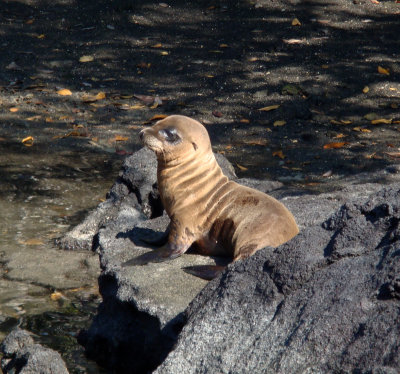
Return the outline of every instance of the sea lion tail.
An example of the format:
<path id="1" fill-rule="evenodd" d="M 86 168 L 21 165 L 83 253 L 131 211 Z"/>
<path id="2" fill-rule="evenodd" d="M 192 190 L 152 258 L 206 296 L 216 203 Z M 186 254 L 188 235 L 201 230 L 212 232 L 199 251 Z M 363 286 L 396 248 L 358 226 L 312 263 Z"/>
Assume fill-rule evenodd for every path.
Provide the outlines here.
<path id="1" fill-rule="evenodd" d="M 190 266 L 182 268 L 185 272 L 206 280 L 211 280 L 218 276 L 221 272 L 225 270 L 226 266 L 214 265 L 198 265 L 196 266 Z"/>

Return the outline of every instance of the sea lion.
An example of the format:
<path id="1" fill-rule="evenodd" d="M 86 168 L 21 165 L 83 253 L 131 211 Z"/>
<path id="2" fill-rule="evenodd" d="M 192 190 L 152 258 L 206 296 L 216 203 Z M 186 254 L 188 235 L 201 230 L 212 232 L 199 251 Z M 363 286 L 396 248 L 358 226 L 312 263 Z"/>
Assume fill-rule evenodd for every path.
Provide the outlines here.
<path id="1" fill-rule="evenodd" d="M 143 129 L 140 133 L 140 138 L 144 145 L 156 153 L 158 163 L 157 174 L 158 187 L 162 203 L 170 219 L 167 243 L 159 249 L 127 262 L 131 264 L 142 264 L 173 259 L 183 254 L 193 245 L 203 255 L 228 256 L 235 261 L 250 256 L 259 249 L 268 246 L 276 247 L 294 237 L 299 231 L 293 216 L 283 204 L 266 194 L 231 181 L 224 175 L 213 154 L 208 133 L 204 126 L 195 120 L 181 115 L 173 115 L 161 120 L 151 127 Z M 207 279 L 214 277 L 221 268 L 217 267 L 199 270 L 192 267 L 184 270 Z"/>

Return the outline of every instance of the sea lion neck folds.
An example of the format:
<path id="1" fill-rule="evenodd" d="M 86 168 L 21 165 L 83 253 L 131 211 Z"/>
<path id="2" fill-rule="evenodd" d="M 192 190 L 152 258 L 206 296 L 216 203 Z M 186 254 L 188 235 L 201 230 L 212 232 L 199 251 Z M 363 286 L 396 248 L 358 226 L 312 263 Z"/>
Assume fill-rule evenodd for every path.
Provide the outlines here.
<path id="1" fill-rule="evenodd" d="M 278 246 L 289 240 L 298 233 L 298 228 L 292 215 L 285 206 L 270 196 L 263 193 L 228 180 L 215 160 L 207 130 L 198 122 L 188 117 L 173 115 L 158 122 L 153 126 L 140 131 L 140 137 L 145 146 L 154 151 L 158 159 L 157 177 L 160 196 L 165 209 L 171 220 L 169 227 L 168 243 L 150 256 L 146 253 L 146 259 L 154 261 L 174 258 L 184 253 L 193 243 L 201 253 L 209 255 L 226 255 L 232 257 L 234 261 L 251 255 L 259 249 L 268 246 Z"/>

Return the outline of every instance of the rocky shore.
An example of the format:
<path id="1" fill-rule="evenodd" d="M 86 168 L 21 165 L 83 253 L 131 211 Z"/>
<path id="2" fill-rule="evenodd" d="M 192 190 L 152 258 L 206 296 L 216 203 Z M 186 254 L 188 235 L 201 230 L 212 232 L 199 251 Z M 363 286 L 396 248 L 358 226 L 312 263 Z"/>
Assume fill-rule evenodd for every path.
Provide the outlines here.
<path id="1" fill-rule="evenodd" d="M 267 372 L 280 373 L 297 372 L 318 373 L 325 372 L 398 373 L 400 366 L 400 277 L 399 225 L 400 219 L 400 185 L 397 167 L 391 166 L 374 174 L 358 175 L 343 182 L 341 188 L 334 192 L 315 194 L 284 187 L 281 183 L 248 179 L 237 181 L 269 193 L 282 201 L 293 212 L 301 229 L 297 237 L 276 249 L 265 248 L 250 258 L 228 266 L 227 271 L 209 283 L 182 272 L 184 266 L 213 263 L 218 260 L 190 253 L 170 262 L 140 266 L 122 267 L 124 262 L 149 250 L 139 239 L 145 235 L 156 235 L 166 229 L 169 220 L 162 212 L 156 184 L 156 160 L 151 152 L 143 149 L 126 159 L 120 175 L 104 202 L 84 222 L 69 233 L 60 243 L 65 247 L 92 248 L 98 252 L 102 271 L 99 281 L 103 301 L 91 327 L 80 334 L 79 340 L 85 347 L 88 355 L 104 366 L 117 372 L 196 373 L 217 372 L 226 373 Z M 218 160 L 226 173 L 235 178 L 229 163 L 218 155 Z M 385 181 L 386 186 L 371 181 Z"/>

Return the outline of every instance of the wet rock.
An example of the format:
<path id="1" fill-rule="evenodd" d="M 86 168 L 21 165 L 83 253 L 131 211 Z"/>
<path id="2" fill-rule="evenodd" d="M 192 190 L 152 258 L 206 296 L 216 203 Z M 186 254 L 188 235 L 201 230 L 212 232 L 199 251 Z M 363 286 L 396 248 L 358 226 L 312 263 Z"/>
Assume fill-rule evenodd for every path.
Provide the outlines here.
<path id="1" fill-rule="evenodd" d="M 4 373 L 35 374 L 39 373 L 44 374 L 68 374 L 68 371 L 59 353 L 51 349 L 43 347 L 39 344 L 35 344 L 33 339 L 27 331 L 16 328 L 5 338 L 0 347 L 3 357 L 1 361 L 1 368 Z"/>

